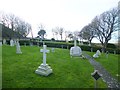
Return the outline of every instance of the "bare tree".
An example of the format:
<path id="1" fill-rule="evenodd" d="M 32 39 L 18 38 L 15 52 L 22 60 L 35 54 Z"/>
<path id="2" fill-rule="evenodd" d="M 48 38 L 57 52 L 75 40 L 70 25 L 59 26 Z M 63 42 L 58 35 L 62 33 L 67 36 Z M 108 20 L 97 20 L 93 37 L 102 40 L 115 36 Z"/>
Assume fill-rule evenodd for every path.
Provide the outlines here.
<path id="1" fill-rule="evenodd" d="M 55 30 L 56 34 L 59 34 L 61 37 L 61 41 L 62 39 L 62 37 L 64 30 L 62 27 L 56 27 Z"/>
<path id="2" fill-rule="evenodd" d="M 53 28 L 52 30 L 53 36 L 53 38 L 55 34 L 57 41 L 58 39 L 58 32 L 56 28 Z"/>
<path id="3" fill-rule="evenodd" d="M 95 32 L 94 27 L 93 29 L 91 24 L 90 24 L 88 25 L 87 25 L 84 27 L 83 28 L 80 32 L 81 33 L 78 35 L 81 37 L 86 40 L 91 44 L 92 39 L 95 37 Z M 83 34 L 84 35 L 80 35 L 80 34 Z"/>
<path id="4" fill-rule="evenodd" d="M 68 36 L 70 39 L 71 41 L 73 38 L 73 33 L 72 32 L 68 34 Z"/>
<path id="5" fill-rule="evenodd" d="M 117 8 L 113 8 L 112 10 L 108 11 L 107 11 L 103 13 L 99 16 L 95 17 L 92 22 L 92 27 L 95 29 L 97 38 L 101 43 L 104 49 L 106 49 L 108 42 L 111 38 L 111 35 L 113 32 L 118 30 L 116 27 L 118 23 L 117 20 L 118 22 L 118 16 L 117 18 L 118 10 Z"/>
<path id="6" fill-rule="evenodd" d="M 3 12 L 4 13 L 0 13 L 0 22 L 5 26 L 6 26 L 12 30 L 21 34 L 22 35 L 24 36 L 22 37 L 26 37 L 32 29 L 30 24 L 24 21 L 18 17 L 13 14 L 6 14 Z"/>

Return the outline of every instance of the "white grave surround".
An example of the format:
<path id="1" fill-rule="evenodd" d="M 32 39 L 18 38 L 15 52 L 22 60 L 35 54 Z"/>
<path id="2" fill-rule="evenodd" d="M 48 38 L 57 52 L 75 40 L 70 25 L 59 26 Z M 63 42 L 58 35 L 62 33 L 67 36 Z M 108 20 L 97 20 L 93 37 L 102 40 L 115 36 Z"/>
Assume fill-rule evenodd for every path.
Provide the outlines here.
<path id="1" fill-rule="evenodd" d="M 16 44 L 16 53 L 18 54 L 22 54 L 19 42 L 17 39 Z"/>
<path id="2" fill-rule="evenodd" d="M 77 38 L 76 37 L 72 38 L 74 39 L 74 47 L 71 47 L 70 50 L 70 56 L 82 56 L 82 51 L 80 47 L 76 45 L 76 42 Z"/>
<path id="3" fill-rule="evenodd" d="M 46 62 L 46 53 L 49 53 L 49 50 L 46 49 L 46 45 L 43 45 L 43 49 L 42 49 L 39 51 L 43 53 L 43 62 L 38 68 L 35 72 L 35 73 L 43 76 L 47 76 L 52 73 L 52 69 L 51 68 Z"/>
<path id="4" fill-rule="evenodd" d="M 98 49 L 95 54 L 93 56 L 94 58 L 98 58 L 101 54 L 101 53 Z"/>
<path id="5" fill-rule="evenodd" d="M 10 42 L 10 46 L 14 46 L 14 42 L 11 38 Z"/>

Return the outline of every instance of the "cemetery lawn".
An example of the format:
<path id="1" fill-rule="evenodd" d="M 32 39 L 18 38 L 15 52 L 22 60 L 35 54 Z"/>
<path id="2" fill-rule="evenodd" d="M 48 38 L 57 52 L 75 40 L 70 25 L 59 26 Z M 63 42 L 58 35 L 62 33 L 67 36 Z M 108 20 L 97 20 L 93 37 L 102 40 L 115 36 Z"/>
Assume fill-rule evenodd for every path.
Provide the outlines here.
<path id="1" fill-rule="evenodd" d="M 95 58 L 95 60 L 101 64 L 110 74 L 120 82 L 120 71 L 119 73 L 120 70 L 118 70 L 119 62 L 120 64 L 119 55 L 117 54 L 110 54 L 109 52 L 108 57 L 107 59 L 106 54 L 107 53 L 101 53 L 101 56 L 99 58 Z M 88 54 L 92 57 L 94 53 L 95 55 L 95 52 L 94 52 L 85 52 Z M 118 75 L 119 75 L 119 76 L 118 77 Z"/>
<path id="2" fill-rule="evenodd" d="M 46 77 L 35 74 L 35 71 L 42 62 L 42 53 L 40 53 L 40 48 L 36 46 L 21 46 L 21 48 L 22 54 L 16 54 L 16 46 L 12 47 L 5 45 L 3 45 L 2 48 L 2 87 L 5 88 L 94 88 L 94 80 L 92 76 L 91 75 L 94 71 L 93 65 L 92 67 L 87 59 L 82 59 L 77 57 L 71 58 L 69 54 L 69 50 L 55 48 L 55 52 L 51 52 L 47 54 L 47 62 L 51 67 L 53 70 L 53 74 L 49 75 L 51 76 Z M 98 87 L 101 88 L 105 88 L 107 87 L 106 83 L 103 82 L 102 79 L 99 79 L 98 82 Z M 50 50 L 52 49 L 50 48 L 46 48 Z"/>

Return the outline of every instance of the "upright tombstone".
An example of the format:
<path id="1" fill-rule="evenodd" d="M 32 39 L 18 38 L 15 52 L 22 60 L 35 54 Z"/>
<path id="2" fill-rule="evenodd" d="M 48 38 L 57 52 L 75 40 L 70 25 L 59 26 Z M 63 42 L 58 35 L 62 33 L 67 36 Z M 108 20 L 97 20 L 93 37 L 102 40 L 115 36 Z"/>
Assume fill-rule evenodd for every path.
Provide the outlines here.
<path id="1" fill-rule="evenodd" d="M 93 48 L 91 48 L 91 52 L 93 52 Z"/>
<path id="2" fill-rule="evenodd" d="M 14 42 L 11 38 L 10 42 L 10 46 L 14 46 Z"/>
<path id="3" fill-rule="evenodd" d="M 54 48 L 51 48 L 51 51 L 54 52 L 55 52 Z"/>
<path id="4" fill-rule="evenodd" d="M 46 53 L 48 53 L 50 51 L 46 49 L 46 45 L 43 45 L 43 49 L 42 49 L 39 51 L 43 53 L 43 62 L 38 68 L 35 72 L 35 73 L 43 76 L 47 76 L 52 73 L 52 69 L 51 68 L 46 62 Z"/>
<path id="5" fill-rule="evenodd" d="M 2 46 L 2 42 L 0 40 L 0 46 Z"/>
<path id="6" fill-rule="evenodd" d="M 3 39 L 3 43 L 5 46 L 6 42 L 6 39 Z"/>
<path id="7" fill-rule="evenodd" d="M 70 53 L 71 57 L 74 56 L 81 56 L 82 55 L 82 51 L 80 47 L 77 46 L 76 42 L 77 38 L 76 37 L 72 38 L 74 39 L 74 47 L 71 47 L 70 49 Z"/>
<path id="8" fill-rule="evenodd" d="M 17 40 L 16 43 L 16 53 L 18 54 L 22 54 L 19 42 L 19 40 Z"/>
<path id="9" fill-rule="evenodd" d="M 116 51 L 114 49 L 114 54 L 116 54 Z"/>
<path id="10" fill-rule="evenodd" d="M 25 48 L 26 46 L 26 41 L 24 44 Z"/>
<path id="11" fill-rule="evenodd" d="M 107 50 L 106 52 L 106 58 L 108 58 L 108 56 L 109 52 Z"/>
<path id="12" fill-rule="evenodd" d="M 17 42 L 15 38 L 14 43 L 15 46 Z"/>
<path id="13" fill-rule="evenodd" d="M 33 44 L 34 43 L 30 42 L 30 46 L 33 46 Z"/>

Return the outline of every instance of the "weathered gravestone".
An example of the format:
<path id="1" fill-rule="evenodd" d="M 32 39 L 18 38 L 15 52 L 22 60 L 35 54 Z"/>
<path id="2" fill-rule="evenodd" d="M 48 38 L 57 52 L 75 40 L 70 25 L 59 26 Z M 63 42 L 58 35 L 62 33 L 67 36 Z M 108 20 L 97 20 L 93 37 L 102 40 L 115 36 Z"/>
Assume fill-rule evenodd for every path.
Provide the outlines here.
<path id="1" fill-rule="evenodd" d="M 93 52 L 93 48 L 91 48 L 91 52 Z"/>
<path id="2" fill-rule="evenodd" d="M 3 43 L 5 46 L 6 42 L 6 39 L 3 39 Z"/>
<path id="3" fill-rule="evenodd" d="M 116 54 L 116 51 L 114 51 L 114 54 Z"/>
<path id="4" fill-rule="evenodd" d="M 14 42 L 11 38 L 10 42 L 10 46 L 14 46 Z"/>
<path id="5" fill-rule="evenodd" d="M 107 50 L 106 52 L 106 58 L 108 58 L 108 56 L 109 52 Z"/>
<path id="6" fill-rule="evenodd" d="M 55 49 L 53 48 L 50 49 L 52 50 L 50 51 L 55 52 Z"/>
<path id="7" fill-rule="evenodd" d="M 2 42 L 0 42 L 0 46 L 2 46 Z"/>
<path id="8" fill-rule="evenodd" d="M 18 54 L 22 54 L 19 42 L 19 40 L 17 40 L 16 43 L 16 53 Z"/>
<path id="9" fill-rule="evenodd" d="M 46 62 L 46 53 L 48 53 L 50 51 L 46 49 L 46 45 L 43 45 L 43 49 L 42 49 L 39 51 L 43 53 L 43 62 L 38 68 L 35 72 L 35 73 L 40 75 L 47 76 L 52 73 L 52 69 L 51 68 Z"/>
<path id="10" fill-rule="evenodd" d="M 94 58 L 98 58 L 101 54 L 101 53 L 98 49 L 95 54 L 93 56 Z"/>
<path id="11" fill-rule="evenodd" d="M 82 56 L 82 52 L 81 48 L 76 45 L 76 42 L 77 38 L 76 37 L 72 38 L 74 39 L 74 47 L 71 47 L 70 49 L 70 53 L 71 57 L 74 56 Z"/>
<path id="12" fill-rule="evenodd" d="M 18 44 L 17 43 L 16 39 L 15 41 L 14 39 L 14 45 Z"/>

